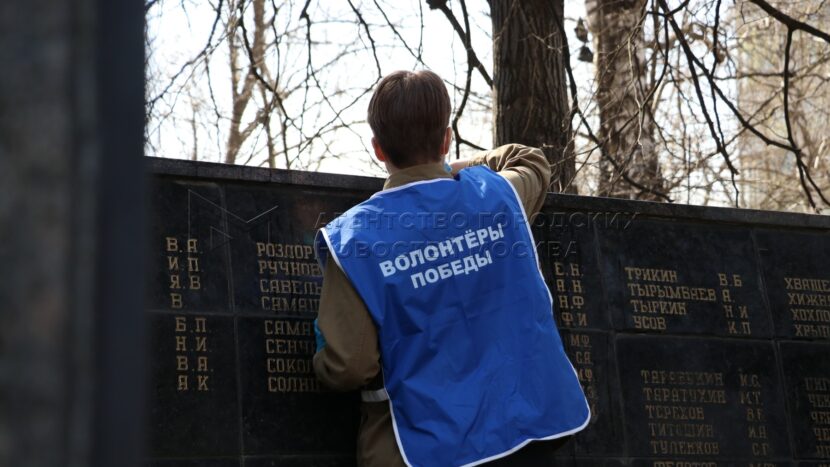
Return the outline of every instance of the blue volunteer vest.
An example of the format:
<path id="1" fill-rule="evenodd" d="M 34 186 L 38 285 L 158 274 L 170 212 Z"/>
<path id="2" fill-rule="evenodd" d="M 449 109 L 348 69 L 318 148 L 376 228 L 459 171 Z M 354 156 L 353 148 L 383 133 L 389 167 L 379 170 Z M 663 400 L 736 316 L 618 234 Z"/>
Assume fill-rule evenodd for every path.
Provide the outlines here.
<path id="1" fill-rule="evenodd" d="M 397 443 L 406 464 L 413 466 L 446 466 L 475 465 L 506 456 L 533 440 L 552 439 L 577 432 L 587 425 L 591 414 L 574 370 L 564 351 L 552 315 L 552 299 L 540 271 L 533 240 L 522 206 L 511 184 L 487 167 L 477 166 L 462 170 L 455 179 L 432 179 L 382 191 L 343 214 L 318 232 L 315 244 L 319 260 L 325 261 L 327 249 L 363 299 L 377 328 L 384 384 L 389 400 Z"/>

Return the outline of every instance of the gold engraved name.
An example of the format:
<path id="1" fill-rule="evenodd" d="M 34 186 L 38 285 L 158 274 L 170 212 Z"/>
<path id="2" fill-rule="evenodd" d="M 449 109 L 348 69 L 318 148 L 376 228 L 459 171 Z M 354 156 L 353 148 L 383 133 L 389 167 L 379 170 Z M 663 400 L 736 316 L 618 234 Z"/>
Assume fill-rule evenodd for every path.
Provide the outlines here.
<path id="1" fill-rule="evenodd" d="M 739 393 L 739 402 L 745 411 L 745 419 L 747 423 L 746 436 L 749 440 L 753 456 L 767 456 L 771 453 L 771 448 L 768 442 L 768 428 L 766 424 L 765 409 L 761 388 L 760 376 L 757 374 L 739 372 L 739 379 L 740 386 Z"/>
<path id="2" fill-rule="evenodd" d="M 793 328 L 797 337 L 819 338 L 830 338 L 830 280 L 817 278 L 784 277 L 785 289 L 787 293 L 788 304 L 793 324 Z"/>
<path id="3" fill-rule="evenodd" d="M 322 272 L 319 266 L 316 262 L 309 262 L 287 261 L 259 259 L 257 262 L 259 274 L 282 274 L 286 276 L 297 276 L 301 277 L 310 276 L 322 276 Z"/>
<path id="4" fill-rule="evenodd" d="M 668 420 L 692 420 L 703 421 L 705 417 L 703 406 L 658 405 L 652 404 L 644 404 L 649 419 Z"/>
<path id="5" fill-rule="evenodd" d="M 678 283 L 677 272 L 678 271 L 669 269 L 648 268 L 626 267 L 624 269 L 627 275 L 627 280 L 632 281 L 663 282 L 674 283 Z"/>
<path id="6" fill-rule="evenodd" d="M 743 286 L 743 280 L 739 274 L 717 273 L 719 291 L 715 288 L 684 285 L 680 283 L 677 270 L 671 269 L 626 266 L 624 268 L 633 324 L 635 329 L 665 331 L 668 327 L 668 320 L 674 317 L 682 317 L 688 315 L 688 302 L 700 302 L 707 303 L 722 302 L 726 319 L 726 331 L 733 335 L 751 335 L 748 306 L 739 304 L 735 304 L 732 295 L 733 290 Z"/>
<path id="7" fill-rule="evenodd" d="M 294 336 L 313 336 L 314 334 L 312 322 L 305 320 L 264 320 L 264 329 L 265 335 Z"/>
<path id="8" fill-rule="evenodd" d="M 284 294 L 305 295 L 320 295 L 322 287 L 320 283 L 316 282 L 294 280 L 268 279 L 259 279 L 260 291 L 263 293 Z"/>
<path id="9" fill-rule="evenodd" d="M 726 392 L 722 389 L 698 388 L 665 388 L 659 387 L 655 388 L 649 387 L 643 387 L 642 389 L 645 400 L 651 402 L 691 403 L 726 404 Z"/>
<path id="10" fill-rule="evenodd" d="M 320 279 L 323 273 L 313 257 L 313 250 L 311 245 L 264 242 L 256 242 L 258 278 L 258 286 L 260 294 L 260 306 L 262 310 L 280 312 L 315 312 L 319 307 L 319 297 L 322 291 L 322 286 Z"/>
<path id="11" fill-rule="evenodd" d="M 742 287 L 742 277 L 738 274 L 718 273 L 718 286 L 720 287 L 722 308 L 724 317 L 726 319 L 727 331 L 730 335 L 751 335 L 752 331 L 749 319 L 749 313 L 748 306 L 740 304 L 734 302 L 732 295 L 733 290 Z"/>
<path id="12" fill-rule="evenodd" d="M 654 461 L 652 464 L 653 467 L 717 467 L 717 462 L 687 461 L 676 461 L 670 460 L 668 461 Z M 755 467 L 754 465 L 749 467 Z M 773 466 L 767 466 L 770 467 L 775 467 Z"/>
<path id="13" fill-rule="evenodd" d="M 175 358 L 177 377 L 177 391 L 184 392 L 193 390 L 201 392 L 210 391 L 209 380 L 209 373 L 213 371 L 209 366 L 206 318 L 202 317 L 194 317 L 189 320 L 184 316 L 176 316 L 174 320 Z"/>
<path id="14" fill-rule="evenodd" d="M 593 349 L 590 336 L 586 334 L 573 333 L 569 335 L 567 341 L 577 375 L 589 404 L 592 414 L 598 414 L 597 405 L 599 401 L 597 386 L 594 376 L 594 362 L 592 352 Z"/>
<path id="15" fill-rule="evenodd" d="M 830 325 L 803 324 L 795 323 L 793 325 L 796 337 L 821 338 L 830 338 Z"/>
<path id="16" fill-rule="evenodd" d="M 320 382 L 315 377 L 311 357 L 316 349 L 315 343 L 309 338 L 314 335 L 313 322 L 306 320 L 282 320 L 270 319 L 263 321 L 263 329 L 265 336 L 266 370 L 266 387 L 269 393 L 292 393 L 321 392 Z"/>
<path id="17" fill-rule="evenodd" d="M 805 377 L 804 380 L 806 390 L 810 392 L 830 392 L 830 378 L 822 377 Z"/>
<path id="18" fill-rule="evenodd" d="M 321 389 L 319 381 L 312 377 L 276 376 L 268 376 L 268 391 L 282 393 L 297 393 L 320 392 Z"/>
<path id="19" fill-rule="evenodd" d="M 263 310 L 271 311 L 284 312 L 296 311 L 299 312 L 316 312 L 319 308 L 319 299 L 291 297 L 293 298 L 265 296 L 261 296 L 261 305 Z"/>
<path id="20" fill-rule="evenodd" d="M 785 288 L 788 290 L 799 290 L 806 291 L 830 293 L 830 280 L 826 279 L 807 278 L 785 277 Z"/>
<path id="21" fill-rule="evenodd" d="M 630 302 L 633 308 L 634 313 L 660 314 L 667 315 L 687 315 L 686 302 L 676 302 L 656 300 L 646 301 L 647 300 L 632 299 Z"/>
<path id="22" fill-rule="evenodd" d="M 257 256 L 260 257 L 279 258 L 300 259 L 313 259 L 313 250 L 310 245 L 300 244 L 270 243 L 272 242 L 256 242 Z"/>
<path id="23" fill-rule="evenodd" d="M 624 269 L 627 281 L 626 286 L 628 290 L 633 322 L 635 329 L 663 331 L 667 329 L 667 316 L 685 316 L 688 310 L 686 301 L 715 301 L 716 297 L 714 289 L 702 287 L 693 287 L 678 284 L 679 280 L 677 271 L 673 269 L 649 268 L 626 266 Z"/>
<path id="24" fill-rule="evenodd" d="M 165 247 L 168 269 L 170 308 L 175 309 L 182 309 L 184 305 L 182 290 L 201 290 L 201 273 L 198 243 L 197 238 L 186 238 L 184 243 L 184 251 L 182 251 L 182 244 L 176 237 L 168 236 L 165 240 Z M 183 252 L 186 257 L 180 257 Z"/>
<path id="25" fill-rule="evenodd" d="M 711 288 L 676 285 L 648 284 L 628 283 L 629 294 L 633 297 L 676 299 L 696 301 L 711 302 L 716 301 L 716 295 L 715 290 Z"/>
<path id="26" fill-rule="evenodd" d="M 307 340 L 281 339 L 279 338 L 266 338 L 265 341 L 266 353 L 271 354 L 296 354 L 313 355 L 315 351 L 315 343 Z"/>
<path id="27" fill-rule="evenodd" d="M 821 457 L 830 457 L 830 378 L 824 377 L 805 377 L 803 381 L 809 406 L 809 416 L 812 423 L 812 431 L 815 438 L 817 455 Z"/>
<path id="28" fill-rule="evenodd" d="M 715 441 L 686 441 L 664 440 L 651 440 L 650 444 L 653 454 L 660 455 L 704 455 L 713 456 L 719 454 L 719 444 Z"/>
<path id="29" fill-rule="evenodd" d="M 556 308 L 559 313 L 562 324 L 566 327 L 588 327 L 587 314 L 582 310 L 585 303 L 584 291 L 581 278 L 582 276 L 579 263 L 573 262 L 567 263 L 558 261 L 553 263 L 554 280 L 556 300 L 558 304 Z"/>
<path id="30" fill-rule="evenodd" d="M 723 373 L 710 371 L 685 371 L 646 369 L 641 369 L 639 374 L 642 385 L 643 407 L 646 417 L 651 455 L 659 456 L 672 455 L 717 455 L 720 451 L 715 426 L 707 420 L 706 407 L 713 405 L 724 405 L 728 403 Z"/>
<path id="31" fill-rule="evenodd" d="M 655 370 L 641 370 L 640 375 L 644 384 L 675 385 L 710 386 L 724 386 L 723 373 L 719 372 L 687 371 Z"/>
<path id="32" fill-rule="evenodd" d="M 830 307 L 830 295 L 819 294 L 815 293 L 800 293 L 788 292 L 788 305 L 802 305 L 822 307 Z"/>
<path id="33" fill-rule="evenodd" d="M 710 438 L 714 437 L 714 427 L 710 424 L 682 423 L 674 423 L 648 422 L 649 428 L 652 437 L 678 437 L 701 438 Z"/>

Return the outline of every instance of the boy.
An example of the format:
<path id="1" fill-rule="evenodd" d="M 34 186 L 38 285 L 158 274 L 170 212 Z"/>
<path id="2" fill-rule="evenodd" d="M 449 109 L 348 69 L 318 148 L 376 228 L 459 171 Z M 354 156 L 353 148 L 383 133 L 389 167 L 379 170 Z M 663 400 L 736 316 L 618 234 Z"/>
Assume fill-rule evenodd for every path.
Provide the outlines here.
<path id="1" fill-rule="evenodd" d="M 358 462 L 360 466 L 437 465 L 549 465 L 551 452 L 569 435 L 585 427 L 591 415 L 572 366 L 565 355 L 553 321 L 551 296 L 541 276 L 527 217 L 540 209 L 549 183 L 550 167 L 540 150 L 511 144 L 447 166 L 444 160 L 451 143 L 449 95 L 441 79 L 430 71 L 399 71 L 386 76 L 376 88 L 367 110 L 375 156 L 390 172 L 382 190 L 320 230 L 315 245 L 325 273 L 318 317 L 318 350 L 314 358 L 315 373 L 324 384 L 338 390 L 362 389 L 362 417 L 358 445 Z"/>

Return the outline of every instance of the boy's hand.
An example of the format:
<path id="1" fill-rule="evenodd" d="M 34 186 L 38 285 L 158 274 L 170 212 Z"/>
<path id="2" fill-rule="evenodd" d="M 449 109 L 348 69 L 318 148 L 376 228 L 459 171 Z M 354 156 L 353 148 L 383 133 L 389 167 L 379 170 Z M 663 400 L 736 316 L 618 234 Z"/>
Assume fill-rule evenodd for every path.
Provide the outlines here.
<path id="1" fill-rule="evenodd" d="M 320 351 L 326 346 L 326 342 L 324 337 L 322 333 L 319 328 L 317 318 L 314 321 L 314 329 L 316 340 L 316 352 Z"/>
<path id="2" fill-rule="evenodd" d="M 469 166 L 471 161 L 467 160 L 455 160 L 449 164 L 452 170 L 451 171 L 451 175 L 456 175 L 459 171 Z"/>

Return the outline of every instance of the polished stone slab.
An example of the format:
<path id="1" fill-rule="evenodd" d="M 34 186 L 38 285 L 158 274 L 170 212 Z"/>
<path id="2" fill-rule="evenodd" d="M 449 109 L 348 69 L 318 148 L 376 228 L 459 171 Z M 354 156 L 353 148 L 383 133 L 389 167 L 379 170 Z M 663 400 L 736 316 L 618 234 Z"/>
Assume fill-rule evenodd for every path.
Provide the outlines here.
<path id="1" fill-rule="evenodd" d="M 761 286 L 758 266 L 749 229 L 743 227 L 727 226 L 637 218 L 625 230 L 603 229 L 598 232 L 601 255 L 600 259 L 603 281 L 615 329 L 643 332 L 762 338 L 772 336 L 772 329 Z"/>
<path id="2" fill-rule="evenodd" d="M 240 441 L 237 375 L 237 358 L 234 341 L 234 319 L 230 316 L 150 312 L 148 316 L 150 340 L 148 348 L 151 352 L 148 427 L 149 457 L 208 457 L 237 455 L 240 451 Z"/>
<path id="3" fill-rule="evenodd" d="M 155 178 L 150 186 L 152 220 L 149 244 L 147 306 L 151 309 L 189 312 L 230 312 L 228 241 L 222 189 L 218 184 L 212 183 L 184 181 L 166 178 Z"/>
<path id="4" fill-rule="evenodd" d="M 560 332 L 565 350 L 573 365 L 588 400 L 591 412 L 591 421 L 583 431 L 575 435 L 562 454 L 566 455 L 615 456 L 624 454 L 623 435 L 622 400 L 614 354 L 614 342 L 610 332 L 568 329 Z"/>
<path id="5" fill-rule="evenodd" d="M 788 338 L 818 340 L 830 340 L 830 246 L 830 233 L 809 233 L 800 231 L 763 229 L 756 232 L 757 246 L 762 266 L 766 292 L 770 305 L 777 335 Z"/>
<path id="6" fill-rule="evenodd" d="M 616 348 L 624 407 L 623 413 L 628 454 L 637 457 L 695 459 L 784 459 L 791 456 L 786 428 L 787 421 L 773 343 L 768 342 L 717 339 L 627 335 L 617 337 Z"/>
<path id="7" fill-rule="evenodd" d="M 317 311 L 322 280 L 322 273 L 313 252 L 313 243 L 316 231 L 341 213 L 367 197 L 341 191 L 308 187 L 299 188 L 291 185 L 271 185 L 255 186 L 234 184 L 224 187 L 227 212 L 227 234 L 231 260 L 235 310 L 244 313 L 263 313 L 275 315 L 314 317 Z"/>
<path id="8" fill-rule="evenodd" d="M 624 229 L 628 220 L 613 213 L 589 213 L 552 210 L 539 213 L 534 219 L 534 236 L 544 276 L 550 290 L 553 300 L 554 315 L 560 328 L 584 329 L 611 329 L 610 316 L 605 305 L 602 285 L 596 249 L 596 225 Z"/>
<path id="9" fill-rule="evenodd" d="M 790 413 L 791 429 L 793 435 L 795 456 L 800 459 L 826 459 L 830 464 L 830 343 L 814 344 L 796 342 L 780 342 L 780 348 L 782 364 L 784 370 L 786 395 Z"/>
<path id="10" fill-rule="evenodd" d="M 823 466 L 824 400 L 815 382 L 830 375 L 824 334 L 825 282 L 830 262 L 830 217 L 654 203 L 550 194 L 541 214 L 531 220 L 542 274 L 551 291 L 553 317 L 592 409 L 592 423 L 557 452 L 556 465 L 591 466 L 706 467 L 715 466 L 768 467 L 790 465 Z M 314 343 L 312 324 L 318 308 L 323 276 L 310 249 L 317 229 L 382 186 L 378 179 L 153 159 L 147 319 L 150 335 L 149 466 L 353 466 L 359 417 L 357 394 L 330 392 L 315 379 L 312 366 Z M 396 213 L 411 218 L 419 213 Z"/>
<path id="11" fill-rule="evenodd" d="M 243 389 L 241 398 L 243 439 L 246 454 L 259 455 L 286 453 L 297 454 L 336 454 L 345 455 L 352 452 L 356 443 L 359 420 L 359 398 L 357 393 L 340 393 L 330 391 L 317 380 L 312 365 L 315 344 L 312 320 L 301 318 L 253 318 L 241 317 L 237 320 L 240 339 L 240 384 Z"/>

